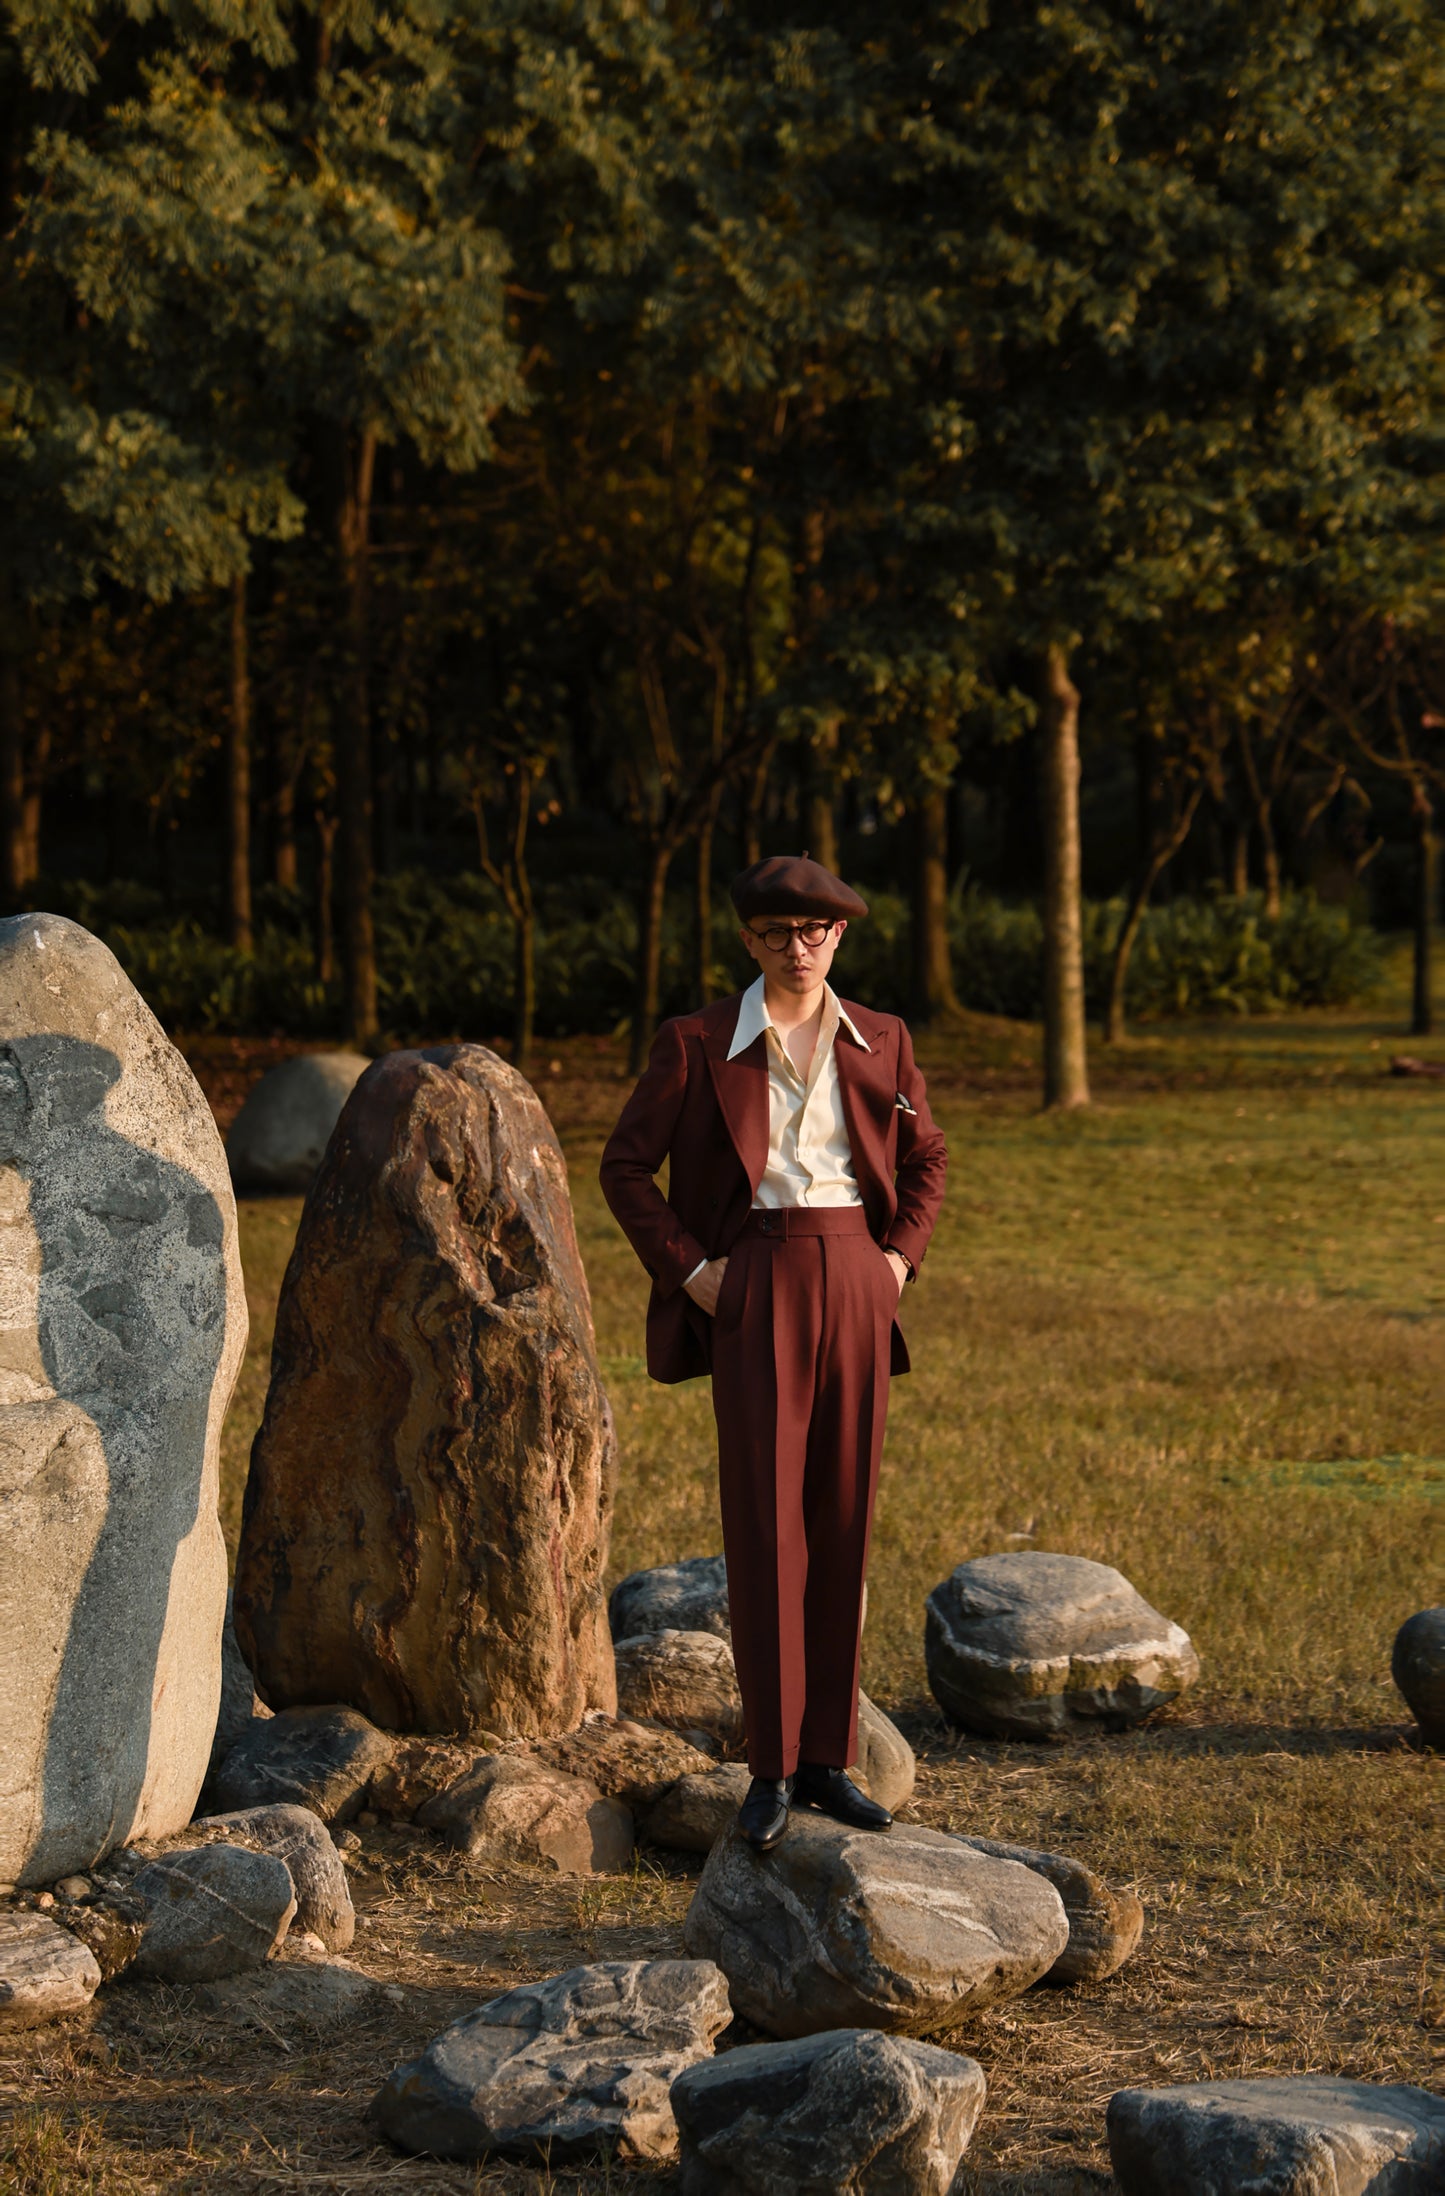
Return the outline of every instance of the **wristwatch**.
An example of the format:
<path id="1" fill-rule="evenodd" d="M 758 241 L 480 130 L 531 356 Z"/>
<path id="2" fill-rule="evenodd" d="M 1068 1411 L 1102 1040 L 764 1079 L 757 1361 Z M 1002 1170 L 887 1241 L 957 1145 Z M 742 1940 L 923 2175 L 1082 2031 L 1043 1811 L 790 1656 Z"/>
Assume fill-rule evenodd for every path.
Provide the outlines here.
<path id="1" fill-rule="evenodd" d="M 907 1270 L 906 1278 L 910 1282 L 916 1280 L 916 1269 L 912 1260 L 896 1246 L 886 1243 L 883 1247 L 885 1251 L 901 1259 Z"/>

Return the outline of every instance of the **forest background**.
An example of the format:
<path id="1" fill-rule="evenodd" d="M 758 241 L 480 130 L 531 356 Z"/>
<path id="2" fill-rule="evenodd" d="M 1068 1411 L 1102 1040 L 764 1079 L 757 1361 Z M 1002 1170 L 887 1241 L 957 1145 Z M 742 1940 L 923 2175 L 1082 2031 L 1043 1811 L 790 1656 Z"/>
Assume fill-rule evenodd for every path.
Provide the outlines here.
<path id="1" fill-rule="evenodd" d="M 1043 1018 L 1047 1101 L 1087 1098 L 1086 1013 L 1120 1038 L 1127 1013 L 1341 1002 L 1371 983 L 1373 922 L 1415 932 L 1414 1026 L 1428 1029 L 1445 748 L 1441 291 L 1444 9 L 1433 0 L 1082 0 L 1082 4 L 817 6 L 809 0 L 397 0 L 5 0 L 0 23 L 0 896 L 69 910 L 105 934 L 171 1025 L 350 1036 L 510 1033 L 523 1066 L 536 1032 L 628 1028 L 637 1061 L 659 1016 L 729 987 L 725 877 L 760 851 L 804 846 L 863 885 L 875 917 L 850 945 L 849 990 L 939 1021 L 964 1004 Z"/>

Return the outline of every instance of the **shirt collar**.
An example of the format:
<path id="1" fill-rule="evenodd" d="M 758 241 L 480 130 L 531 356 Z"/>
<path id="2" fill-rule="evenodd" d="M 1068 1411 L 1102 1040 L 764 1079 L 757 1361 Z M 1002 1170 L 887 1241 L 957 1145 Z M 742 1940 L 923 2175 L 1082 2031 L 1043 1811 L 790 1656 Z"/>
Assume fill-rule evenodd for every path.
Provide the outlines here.
<path id="1" fill-rule="evenodd" d="M 765 1000 L 765 980 L 761 975 L 742 994 L 737 1022 L 727 1055 L 730 1060 L 749 1047 L 773 1025 Z M 836 1014 L 836 1022 L 847 1030 L 856 1043 L 867 1053 L 871 1048 L 829 985 L 824 984 L 825 1026 L 831 1018 L 829 1010 Z"/>

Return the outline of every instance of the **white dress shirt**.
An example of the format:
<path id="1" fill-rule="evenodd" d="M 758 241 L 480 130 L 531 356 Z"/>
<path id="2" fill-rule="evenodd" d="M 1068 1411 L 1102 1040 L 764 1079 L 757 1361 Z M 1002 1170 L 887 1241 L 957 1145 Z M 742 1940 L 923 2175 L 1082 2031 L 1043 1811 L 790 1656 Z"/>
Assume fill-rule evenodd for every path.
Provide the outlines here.
<path id="1" fill-rule="evenodd" d="M 840 1024 L 865 1051 L 872 1050 L 830 987 L 825 982 L 821 1022 L 806 1076 L 797 1068 L 767 1008 L 764 978 L 760 977 L 744 992 L 728 1058 L 732 1059 L 765 1036 L 769 1092 L 769 1142 L 766 1163 L 752 1202 L 755 1210 L 793 1206 L 856 1207 L 863 1203 L 856 1178 L 835 1058 L 835 1042 Z M 702 1261 L 686 1279 L 690 1283 L 708 1261 Z"/>

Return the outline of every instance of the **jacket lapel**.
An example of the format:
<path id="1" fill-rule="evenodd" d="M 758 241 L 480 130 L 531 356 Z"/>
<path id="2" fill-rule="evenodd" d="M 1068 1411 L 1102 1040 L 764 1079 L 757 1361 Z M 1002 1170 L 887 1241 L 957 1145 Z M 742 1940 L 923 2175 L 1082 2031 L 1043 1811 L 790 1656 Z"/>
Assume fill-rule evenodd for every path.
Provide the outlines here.
<path id="1" fill-rule="evenodd" d="M 841 1027 L 834 1048 L 839 1086 L 857 1180 L 870 1221 L 881 1222 L 888 1217 L 889 1185 L 882 1171 L 886 1116 L 881 1124 L 877 1114 L 888 1073 L 877 1046 L 867 1052 Z M 891 1106 L 891 1086 L 886 1093 Z"/>
<path id="2" fill-rule="evenodd" d="M 755 1194 L 767 1162 L 769 1131 L 769 1094 L 765 1036 L 761 1035 L 733 1059 L 726 1057 L 737 1023 L 737 1008 L 717 1029 L 705 1032 L 702 1041 L 724 1122 L 750 1185 L 750 1194 Z"/>

